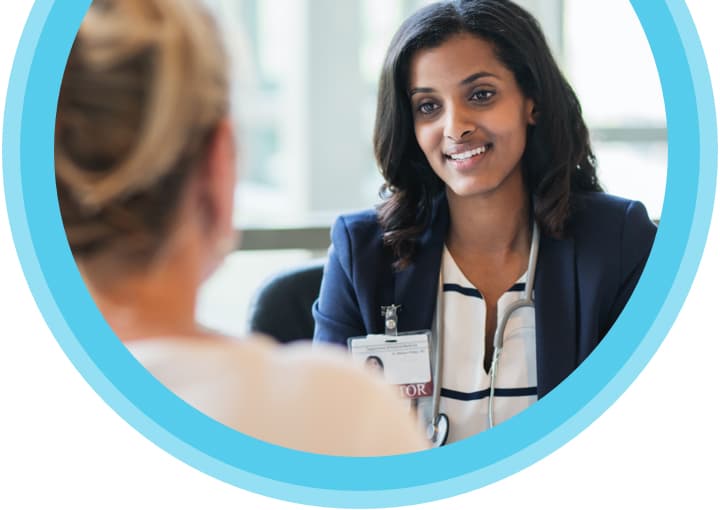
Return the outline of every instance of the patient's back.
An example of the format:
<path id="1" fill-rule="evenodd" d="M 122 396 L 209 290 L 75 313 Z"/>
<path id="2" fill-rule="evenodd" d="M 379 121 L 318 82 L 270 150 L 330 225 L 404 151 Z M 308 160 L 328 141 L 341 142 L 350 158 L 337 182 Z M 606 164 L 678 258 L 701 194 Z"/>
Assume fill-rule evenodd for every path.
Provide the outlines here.
<path id="1" fill-rule="evenodd" d="M 261 336 L 240 341 L 213 339 L 150 339 L 127 342 L 127 346 L 136 358 L 163 384 L 192 406 L 225 425 L 261 440 L 289 448 L 321 454 L 349 456 L 379 456 L 406 453 L 427 448 L 426 440 L 400 400 L 385 384 L 351 363 L 340 350 L 312 348 L 309 343 L 280 347 Z"/>

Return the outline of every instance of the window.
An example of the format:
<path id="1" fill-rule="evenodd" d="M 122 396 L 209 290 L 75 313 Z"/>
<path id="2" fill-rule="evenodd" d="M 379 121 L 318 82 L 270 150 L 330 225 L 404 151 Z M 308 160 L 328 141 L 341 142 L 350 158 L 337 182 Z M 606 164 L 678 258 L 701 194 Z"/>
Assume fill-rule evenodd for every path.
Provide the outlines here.
<path id="1" fill-rule="evenodd" d="M 651 217 L 659 220 L 665 191 L 667 160 L 667 143 L 664 104 L 658 75 L 649 45 L 630 3 L 626 0 L 607 0 L 603 2 L 589 2 L 581 0 L 565 0 L 564 19 L 565 34 L 563 51 L 565 67 L 583 106 L 584 115 L 590 127 L 599 165 L 599 177 L 608 192 L 640 200 L 645 204 Z"/>

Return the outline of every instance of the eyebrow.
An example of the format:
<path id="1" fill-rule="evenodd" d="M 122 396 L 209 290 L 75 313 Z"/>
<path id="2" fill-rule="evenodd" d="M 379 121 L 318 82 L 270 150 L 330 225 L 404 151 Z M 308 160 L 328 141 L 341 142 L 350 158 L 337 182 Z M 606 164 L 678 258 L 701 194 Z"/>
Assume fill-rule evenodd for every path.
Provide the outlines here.
<path id="1" fill-rule="evenodd" d="M 492 73 L 488 72 L 479 72 L 471 75 L 461 81 L 459 85 L 467 85 L 481 78 L 488 78 L 486 77 L 498 78 L 498 76 Z M 415 94 L 420 93 L 430 93 L 434 92 L 434 88 L 424 87 L 418 87 L 410 89 L 409 94 L 411 97 Z"/>

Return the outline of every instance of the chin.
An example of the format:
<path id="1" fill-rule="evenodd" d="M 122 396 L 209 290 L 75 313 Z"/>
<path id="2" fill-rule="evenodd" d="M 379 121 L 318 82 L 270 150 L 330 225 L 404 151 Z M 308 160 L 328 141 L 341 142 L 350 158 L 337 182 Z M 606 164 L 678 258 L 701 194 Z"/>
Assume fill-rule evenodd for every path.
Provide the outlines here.
<path id="1" fill-rule="evenodd" d="M 454 183 L 447 184 L 448 193 L 460 198 L 465 198 L 485 196 L 490 195 L 499 188 L 499 183 L 495 182 L 474 182 L 472 183 L 460 183 L 452 184 Z"/>
<path id="2" fill-rule="evenodd" d="M 491 170 L 487 171 L 478 172 L 473 175 L 450 175 L 451 178 L 445 181 L 449 193 L 461 198 L 480 197 L 489 197 L 496 193 L 509 194 L 511 197 L 515 191 L 524 189 L 522 182 L 522 174 L 520 171 L 500 172 Z"/>

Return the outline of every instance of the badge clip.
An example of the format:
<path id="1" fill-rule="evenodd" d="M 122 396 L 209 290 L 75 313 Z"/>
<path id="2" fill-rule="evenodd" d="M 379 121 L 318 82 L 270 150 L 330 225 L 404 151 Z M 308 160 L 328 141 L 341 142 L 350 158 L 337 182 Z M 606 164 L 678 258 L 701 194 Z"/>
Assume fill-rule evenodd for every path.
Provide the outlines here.
<path id="1" fill-rule="evenodd" d="M 390 304 L 392 305 L 381 306 L 381 314 L 385 319 L 385 335 L 392 336 L 397 336 L 398 332 L 397 327 L 397 313 L 400 309 L 401 305 Z"/>

